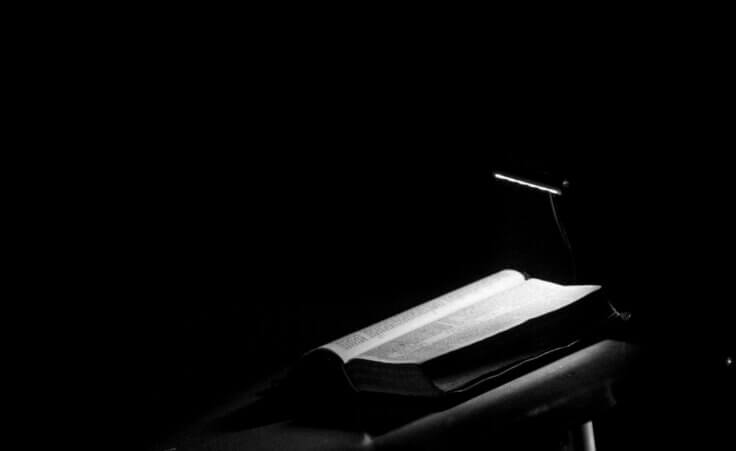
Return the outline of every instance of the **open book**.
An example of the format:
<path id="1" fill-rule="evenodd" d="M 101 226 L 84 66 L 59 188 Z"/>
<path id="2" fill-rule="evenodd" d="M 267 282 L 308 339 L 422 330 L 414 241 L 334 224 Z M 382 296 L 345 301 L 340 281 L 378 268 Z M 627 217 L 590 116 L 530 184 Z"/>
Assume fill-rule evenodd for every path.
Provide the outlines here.
<path id="1" fill-rule="evenodd" d="M 309 353 L 320 355 L 339 363 L 355 391 L 429 397 L 467 390 L 489 381 L 513 369 L 570 346 L 579 338 L 584 328 L 611 313 L 610 306 L 590 294 L 601 288 L 595 285 L 565 286 L 533 278 L 527 279 L 522 273 L 514 270 L 504 270 L 487 277 L 327 344 Z"/>

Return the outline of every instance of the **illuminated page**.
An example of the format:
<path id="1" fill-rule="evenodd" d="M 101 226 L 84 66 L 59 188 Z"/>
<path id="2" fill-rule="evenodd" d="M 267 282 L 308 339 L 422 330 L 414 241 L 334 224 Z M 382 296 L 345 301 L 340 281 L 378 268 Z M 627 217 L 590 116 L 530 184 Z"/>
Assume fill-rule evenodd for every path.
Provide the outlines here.
<path id="1" fill-rule="evenodd" d="M 515 327 L 529 320 L 567 306 L 600 288 L 594 285 L 576 286 L 564 286 L 536 279 L 530 279 L 522 284 L 452 312 L 369 350 L 358 357 L 363 359 L 393 363 L 420 363 L 474 343 Z"/>
<path id="2" fill-rule="evenodd" d="M 524 282 L 524 276 L 516 270 L 504 270 L 487 277 L 403 312 L 356 332 L 341 338 L 322 347 L 331 350 L 336 353 L 345 361 L 389 341 L 406 334 L 412 330 L 426 325 L 459 310 L 489 298 Z"/>

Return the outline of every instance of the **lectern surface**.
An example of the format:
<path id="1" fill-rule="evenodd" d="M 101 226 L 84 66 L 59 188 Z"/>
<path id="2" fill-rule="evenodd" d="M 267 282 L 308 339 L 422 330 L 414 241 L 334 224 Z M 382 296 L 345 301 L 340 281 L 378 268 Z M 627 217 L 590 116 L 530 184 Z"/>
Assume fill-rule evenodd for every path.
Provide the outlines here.
<path id="1" fill-rule="evenodd" d="M 315 426 L 293 419 L 241 430 L 233 430 L 212 436 L 199 436 L 195 434 L 176 446 L 177 450 L 191 449 L 212 450 L 319 450 L 446 449 L 459 443 L 465 445 L 476 443 L 484 449 L 488 449 L 488 443 L 507 435 L 509 430 L 544 425 L 569 425 L 580 424 L 615 404 L 618 386 L 626 380 L 640 353 L 639 347 L 623 341 L 603 340 L 572 353 L 560 359 L 451 408 L 422 416 L 392 429 L 377 434 L 360 427 L 337 427 Z"/>

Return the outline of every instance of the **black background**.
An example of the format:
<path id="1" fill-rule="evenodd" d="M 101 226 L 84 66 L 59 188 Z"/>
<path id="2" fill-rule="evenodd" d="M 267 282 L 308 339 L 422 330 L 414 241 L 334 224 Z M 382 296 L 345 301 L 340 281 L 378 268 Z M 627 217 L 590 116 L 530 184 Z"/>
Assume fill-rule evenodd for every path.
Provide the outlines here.
<path id="1" fill-rule="evenodd" d="M 63 282 L 78 292 L 87 321 L 112 339 L 90 344 L 92 358 L 112 361 L 97 391 L 116 414 L 109 422 L 132 441 L 153 446 L 212 408 L 298 358 L 305 351 L 507 266 L 562 283 L 570 282 L 569 259 L 555 227 L 547 195 L 494 181 L 491 171 L 511 167 L 522 173 L 546 172 L 567 178 L 572 184 L 558 206 L 575 250 L 580 282 L 603 284 L 622 307 L 634 311 L 639 339 L 666 342 L 674 357 L 687 366 L 696 356 L 716 368 L 727 354 L 731 244 L 729 168 L 723 156 L 728 142 L 721 107 L 723 94 L 715 84 L 687 78 L 680 61 L 648 47 L 635 54 L 594 46 L 556 46 L 538 39 L 521 46 L 519 35 L 478 47 L 444 41 L 342 41 L 334 34 L 306 40 L 257 33 L 233 45 L 227 29 L 221 35 L 167 35 L 141 44 L 125 55 L 126 41 L 101 46 L 90 70 L 75 74 L 66 86 L 84 86 L 84 101 L 71 94 L 59 104 L 73 104 L 74 126 L 52 131 L 55 137 L 99 152 L 63 160 L 74 169 L 62 174 L 64 191 L 47 193 L 62 205 L 55 215 L 62 244 L 58 255 L 72 255 L 79 268 Z M 662 423 L 685 417 L 696 408 L 685 402 Z M 675 400 L 682 399 L 683 380 L 668 381 Z M 632 426 L 625 419 L 613 418 L 613 425 Z M 698 70 L 720 74 L 702 62 Z"/>

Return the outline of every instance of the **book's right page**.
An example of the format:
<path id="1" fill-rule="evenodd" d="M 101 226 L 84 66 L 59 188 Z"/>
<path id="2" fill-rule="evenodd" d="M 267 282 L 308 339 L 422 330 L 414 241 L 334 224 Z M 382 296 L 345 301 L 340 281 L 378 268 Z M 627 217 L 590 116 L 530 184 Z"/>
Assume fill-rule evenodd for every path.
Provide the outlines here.
<path id="1" fill-rule="evenodd" d="M 529 279 L 523 283 L 482 301 L 456 311 L 393 339 L 358 356 L 362 359 L 391 363 L 420 363 L 488 338 L 519 325 L 529 320 L 565 307 L 599 289 L 598 285 L 564 286 L 537 279 Z"/>

